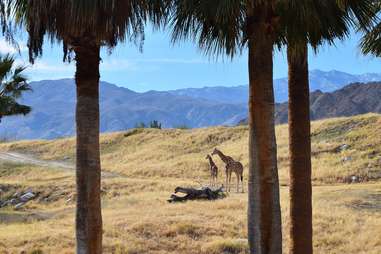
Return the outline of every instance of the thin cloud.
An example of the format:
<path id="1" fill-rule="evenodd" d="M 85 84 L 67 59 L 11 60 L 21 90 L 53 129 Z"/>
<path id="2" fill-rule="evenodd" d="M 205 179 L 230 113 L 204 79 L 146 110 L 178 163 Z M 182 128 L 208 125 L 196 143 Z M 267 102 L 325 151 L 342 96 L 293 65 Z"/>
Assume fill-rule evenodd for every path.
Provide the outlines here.
<path id="1" fill-rule="evenodd" d="M 53 79 L 74 78 L 75 68 L 73 64 L 68 64 L 62 63 L 54 64 L 41 60 L 37 61 L 36 63 L 32 65 L 24 61 L 17 58 L 16 63 L 18 65 L 26 66 L 27 68 L 25 72 L 29 79 L 33 81 L 47 79 Z"/>
<path id="2" fill-rule="evenodd" d="M 174 58 L 148 58 L 146 59 L 132 59 L 131 61 L 135 62 L 146 63 L 158 63 L 177 64 L 204 64 L 209 62 L 202 59 L 192 59 Z"/>
<path id="3" fill-rule="evenodd" d="M 19 44 L 19 49 L 11 45 L 4 40 L 5 39 L 0 39 L 0 53 L 3 54 L 14 54 L 19 53 L 19 51 L 20 49 L 20 52 L 23 52 L 27 50 L 27 47 L 23 44 Z"/>
<path id="4" fill-rule="evenodd" d="M 109 60 L 101 61 L 100 66 L 101 71 L 118 71 L 127 70 L 134 71 L 138 70 L 138 68 L 135 63 L 132 62 L 128 60 L 124 60 L 113 59 Z"/>
<path id="5" fill-rule="evenodd" d="M 74 64 L 63 64 L 65 63 L 59 64 L 52 64 L 42 61 L 38 61 L 40 62 L 36 62 L 34 65 L 30 65 L 29 68 L 31 71 L 46 72 L 56 72 L 60 73 L 65 72 L 69 72 L 73 73 L 75 69 L 73 65 Z"/>

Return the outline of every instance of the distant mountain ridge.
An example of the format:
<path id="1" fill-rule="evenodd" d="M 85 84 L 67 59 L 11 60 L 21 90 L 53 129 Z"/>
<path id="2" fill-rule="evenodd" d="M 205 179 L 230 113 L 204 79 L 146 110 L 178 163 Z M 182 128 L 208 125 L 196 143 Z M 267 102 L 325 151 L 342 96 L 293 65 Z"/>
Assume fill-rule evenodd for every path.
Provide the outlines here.
<path id="1" fill-rule="evenodd" d="M 319 90 L 323 92 L 331 92 L 351 83 L 366 83 L 370 82 L 381 81 L 381 74 L 375 73 L 369 73 L 358 75 L 351 74 L 335 70 L 329 71 L 327 72 L 319 70 L 313 70 L 309 72 L 310 86 L 310 91 L 314 91 Z M 247 103 L 248 95 L 248 85 L 240 85 L 242 86 L 224 87 L 219 86 L 217 87 L 191 88 L 181 89 L 169 91 L 172 94 L 204 99 L 227 103 Z M 288 100 L 288 79 L 286 78 L 274 79 L 275 100 L 279 103 L 284 102 Z"/>
<path id="2" fill-rule="evenodd" d="M 159 120 L 164 128 L 180 126 L 197 127 L 203 127 L 217 125 L 233 125 L 248 114 L 246 105 L 221 103 L 217 102 L 183 96 L 174 95 L 168 92 L 151 91 L 143 93 L 139 93 L 105 82 L 100 82 L 100 108 L 101 112 L 100 127 L 102 132 L 117 131 L 135 127 L 140 122 L 148 123 L 153 120 Z M 32 106 L 32 113 L 25 117 L 14 116 L 2 119 L 0 126 L 0 136 L 15 139 L 51 139 L 75 134 L 75 104 L 76 100 L 74 80 L 70 79 L 30 82 L 34 92 L 25 94 L 21 101 L 27 105 Z"/>
<path id="3" fill-rule="evenodd" d="M 194 88 L 160 92 L 154 91 L 140 93 L 102 81 L 100 87 L 101 131 L 106 132 L 123 130 L 134 127 L 141 122 L 147 123 L 153 120 L 159 120 L 164 128 L 170 128 L 179 126 L 198 127 L 205 127 L 219 125 L 234 125 L 247 117 L 247 86 L 225 87 Z M 20 102 L 32 106 L 33 110 L 31 114 L 25 117 L 16 116 L 3 118 L 0 124 L 0 138 L 21 139 L 51 139 L 75 134 L 74 114 L 76 101 L 74 80 L 69 79 L 50 80 L 31 82 L 33 93 L 27 93 Z M 381 75 L 377 74 L 355 75 L 334 71 L 330 72 L 311 71 L 311 89 L 322 88 L 311 95 L 313 112 L 315 118 L 357 114 L 371 112 L 379 112 L 381 107 L 373 99 L 378 96 L 381 89 L 379 85 L 374 88 L 359 84 L 348 86 L 356 88 L 349 88 L 340 89 L 336 92 L 327 94 L 327 90 L 344 87 L 343 82 L 357 82 L 357 80 L 381 80 Z M 287 105 L 283 103 L 277 106 L 277 123 L 287 122 Z M 286 88 L 287 95 L 287 79 L 275 80 L 277 98 L 287 97 L 282 89 Z"/>
<path id="4" fill-rule="evenodd" d="M 368 113 L 377 113 L 381 114 L 381 82 L 366 83 L 368 84 L 358 83 L 354 83 L 333 92 L 325 93 L 319 90 L 311 93 L 310 96 L 310 114 L 311 120 L 316 120 L 335 117 L 345 117 Z M 288 102 L 284 103 L 278 104 L 276 106 L 275 118 L 276 124 L 288 123 Z M 239 122 L 239 124 L 247 124 L 247 117 Z"/>

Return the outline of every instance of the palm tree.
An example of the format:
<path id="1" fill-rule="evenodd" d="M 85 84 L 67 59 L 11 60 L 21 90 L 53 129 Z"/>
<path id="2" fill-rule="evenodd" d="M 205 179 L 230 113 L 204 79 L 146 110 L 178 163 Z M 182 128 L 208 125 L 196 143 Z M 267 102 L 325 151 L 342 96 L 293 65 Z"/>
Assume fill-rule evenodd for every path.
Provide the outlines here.
<path id="1" fill-rule="evenodd" d="M 99 74 L 100 51 L 101 47 L 113 48 L 120 42 L 131 41 L 141 47 L 144 37 L 144 26 L 148 20 L 152 20 L 155 25 L 159 24 L 165 10 L 164 1 L 141 0 L 137 1 L 125 0 L 80 0 L 76 1 L 58 0 L 9 0 L 15 22 L 19 25 L 23 25 L 28 33 L 28 43 L 30 62 L 34 62 L 35 58 L 42 56 L 44 39 L 48 38 L 52 42 L 62 42 L 64 51 L 64 59 L 69 61 L 73 59 L 76 61 L 76 70 L 75 77 L 77 92 L 76 117 L 76 174 L 77 194 L 76 217 L 76 253 L 86 253 L 97 254 L 102 252 L 102 224 L 100 190 L 101 181 L 101 173 L 99 139 Z"/>
<path id="2" fill-rule="evenodd" d="M 357 22 L 362 28 L 367 26 L 375 14 L 371 1 L 318 1 L 313 6 L 304 1 L 298 1 L 299 8 L 292 8 L 292 0 L 283 6 L 281 23 L 284 27 L 285 38 L 287 47 L 287 54 L 289 69 L 289 139 L 290 163 L 290 254 L 313 254 L 312 229 L 312 197 L 311 174 L 311 150 L 310 127 L 309 83 L 308 72 L 308 43 L 316 50 L 324 42 L 332 44 L 335 39 L 343 40 L 349 33 L 352 26 Z"/>
<path id="3" fill-rule="evenodd" d="M 248 236 L 250 253 L 269 253 L 273 254 L 282 252 L 282 241 L 277 158 L 277 154 L 274 121 L 273 65 L 273 48 L 277 38 L 277 27 L 279 23 L 279 18 L 275 11 L 275 0 L 263 1 L 258 0 L 246 1 L 191 0 L 175 0 L 172 20 L 174 41 L 190 38 L 197 38 L 198 45 L 208 53 L 225 53 L 232 57 L 247 46 L 248 50 L 249 84 L 249 173 L 248 182 Z"/>
<path id="4" fill-rule="evenodd" d="M 288 46 L 288 54 L 290 83 L 290 138 L 291 160 L 291 204 L 292 222 L 291 233 L 294 240 L 291 247 L 292 253 L 297 248 L 304 249 L 301 253 L 312 253 L 312 229 L 311 180 L 309 102 L 308 68 L 307 57 L 308 53 L 307 42 L 311 43 L 316 49 L 324 40 L 332 44 L 335 37 L 340 39 L 348 35 L 349 27 L 352 23 L 351 14 L 362 13 L 367 17 L 371 12 L 369 7 L 370 1 L 339 0 L 335 1 L 227 1 L 177 0 L 175 6 L 173 21 L 174 32 L 173 41 L 189 38 L 197 40 L 198 45 L 208 53 L 225 53 L 232 56 L 247 45 L 249 49 L 249 78 L 250 82 L 249 117 L 250 140 L 249 145 L 249 185 L 248 236 L 251 253 L 280 253 L 281 247 L 276 243 L 281 243 L 279 199 L 278 181 L 276 163 L 276 146 L 273 121 L 274 100 L 272 81 L 272 53 L 274 44 Z M 305 231 L 301 230 L 300 226 L 305 226 Z"/>
<path id="5" fill-rule="evenodd" d="M 23 92 L 31 90 L 31 87 L 26 83 L 27 79 L 22 73 L 26 68 L 22 66 L 16 66 L 14 69 L 15 59 L 9 55 L 0 56 L 0 123 L 3 116 L 7 116 L 23 114 L 24 115 L 29 114 L 32 109 L 28 106 L 17 103 L 16 99 L 20 98 Z"/>

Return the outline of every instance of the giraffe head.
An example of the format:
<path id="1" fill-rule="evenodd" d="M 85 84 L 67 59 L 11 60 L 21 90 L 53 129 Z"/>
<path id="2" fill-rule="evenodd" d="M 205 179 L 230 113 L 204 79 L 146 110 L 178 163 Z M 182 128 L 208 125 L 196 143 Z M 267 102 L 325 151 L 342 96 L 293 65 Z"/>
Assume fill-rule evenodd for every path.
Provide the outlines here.
<path id="1" fill-rule="evenodd" d="M 214 148 L 213 152 L 210 154 L 214 155 L 218 154 L 219 150 L 216 148 Z"/>
<path id="2" fill-rule="evenodd" d="M 210 157 L 210 155 L 208 153 L 205 158 L 205 159 L 209 159 Z"/>

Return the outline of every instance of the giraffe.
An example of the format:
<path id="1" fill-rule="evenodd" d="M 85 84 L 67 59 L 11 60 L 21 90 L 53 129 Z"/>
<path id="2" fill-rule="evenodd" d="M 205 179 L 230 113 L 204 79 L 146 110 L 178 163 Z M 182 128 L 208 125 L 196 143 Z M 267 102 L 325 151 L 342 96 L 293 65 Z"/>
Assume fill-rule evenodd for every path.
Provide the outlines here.
<path id="1" fill-rule="evenodd" d="M 217 184 L 218 172 L 218 168 L 214 162 L 212 158 L 208 153 L 205 159 L 208 159 L 209 161 L 210 167 L 211 181 L 211 185 L 214 186 Z"/>
<path id="2" fill-rule="evenodd" d="M 236 175 L 237 181 L 236 189 L 237 187 L 237 192 L 239 192 L 239 182 L 241 182 L 242 189 L 242 193 L 244 192 L 243 181 L 243 166 L 239 161 L 235 161 L 232 157 L 224 155 L 221 151 L 216 148 L 212 151 L 212 155 L 218 155 L 225 164 L 226 181 L 227 191 L 230 191 L 231 176 L 233 171 Z"/>

